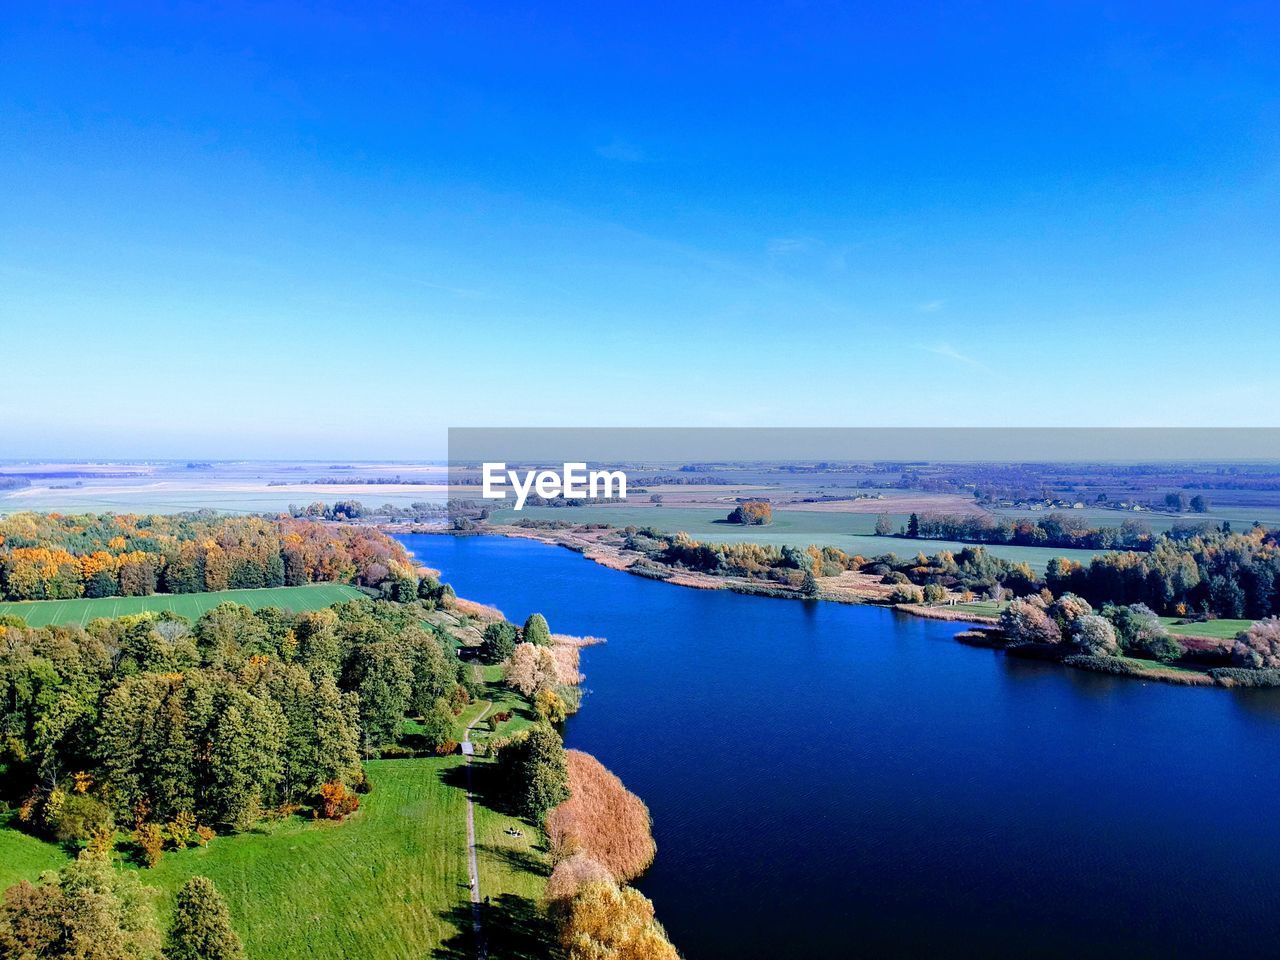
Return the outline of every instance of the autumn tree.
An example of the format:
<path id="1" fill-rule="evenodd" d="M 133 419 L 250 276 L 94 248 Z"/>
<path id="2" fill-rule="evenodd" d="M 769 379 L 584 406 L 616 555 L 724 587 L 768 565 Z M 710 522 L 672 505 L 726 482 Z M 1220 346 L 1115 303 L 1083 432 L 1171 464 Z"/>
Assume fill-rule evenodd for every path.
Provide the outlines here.
<path id="1" fill-rule="evenodd" d="M 527 697 L 533 697 L 540 691 L 554 688 L 560 680 L 555 656 L 550 648 L 529 643 L 519 643 L 515 648 L 509 659 L 505 676 L 507 684 Z"/>
<path id="2" fill-rule="evenodd" d="M 159 940 L 150 891 L 141 885 L 135 872 L 115 870 L 106 859 L 83 854 L 54 874 L 45 876 L 37 886 L 24 881 L 6 890 L 0 912 L 0 957 L 31 960 L 159 960 Z"/>
<path id="3" fill-rule="evenodd" d="M 732 523 L 747 525 L 766 525 L 772 522 L 773 510 L 771 504 L 766 501 L 747 501 L 737 506 L 728 516 L 727 520 Z"/>
<path id="4" fill-rule="evenodd" d="M 1001 630 L 1010 643 L 1015 644 L 1037 643 L 1042 644 L 1058 644 L 1062 638 L 1061 630 L 1056 622 L 1046 613 L 1045 606 L 1039 598 L 1014 599 L 1002 612 L 999 621 Z"/>
<path id="5" fill-rule="evenodd" d="M 1253 624 L 1246 630 L 1238 634 L 1232 648 L 1232 661 L 1238 666 L 1257 669 L 1280 669 L 1280 618 L 1273 617 Z"/>
<path id="6" fill-rule="evenodd" d="M 1119 645 L 1115 630 L 1110 621 L 1097 614 L 1085 614 L 1074 621 L 1072 625 L 1072 640 L 1084 653 L 1095 656 L 1115 656 L 1119 654 Z"/>
<path id="7" fill-rule="evenodd" d="M 568 960 L 678 960 L 678 955 L 655 916 L 652 902 L 635 889 L 600 880 L 586 883 L 567 905 L 558 911 L 560 944 Z"/>
<path id="8" fill-rule="evenodd" d="M 174 910 L 164 948 L 165 960 L 243 960 L 245 953 L 240 939 L 231 925 L 229 912 L 225 902 L 212 881 L 204 876 L 194 876 L 184 884 L 177 894 Z"/>

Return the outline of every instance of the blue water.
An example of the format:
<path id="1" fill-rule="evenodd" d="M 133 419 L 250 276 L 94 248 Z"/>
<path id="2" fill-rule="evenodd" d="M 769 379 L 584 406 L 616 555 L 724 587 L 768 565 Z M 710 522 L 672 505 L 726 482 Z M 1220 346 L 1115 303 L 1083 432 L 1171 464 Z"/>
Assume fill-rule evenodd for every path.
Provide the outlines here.
<path id="1" fill-rule="evenodd" d="M 605 569 L 563 549 L 515 539 L 409 536 L 404 543 L 469 598 L 496 605 L 513 621 L 541 610 L 556 632 L 603 635 L 609 642 L 584 653 L 588 697 L 565 731 L 568 744 L 595 754 L 650 805 L 658 844 L 658 862 L 639 884 L 688 960 L 841 956 L 1056 957 L 1275 956 L 1280 953 L 1280 762 L 1280 694 L 1179 688 L 1084 673 L 957 645 L 952 624 L 909 618 L 878 608 L 767 599 L 674 587 Z"/>

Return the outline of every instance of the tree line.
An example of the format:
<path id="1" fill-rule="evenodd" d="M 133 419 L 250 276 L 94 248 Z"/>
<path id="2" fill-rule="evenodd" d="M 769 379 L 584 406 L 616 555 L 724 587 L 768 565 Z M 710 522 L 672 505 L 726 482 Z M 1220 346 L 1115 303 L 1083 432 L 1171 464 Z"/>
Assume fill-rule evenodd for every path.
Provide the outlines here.
<path id="1" fill-rule="evenodd" d="M 227 517 L 205 512 L 161 516 L 21 514 L 0 519 L 0 600 L 31 600 L 150 595 L 156 593 L 190 593 L 230 589 L 293 586 L 314 582 L 339 582 L 377 588 L 393 578 L 412 578 L 414 569 L 402 546 L 377 530 L 291 518 Z"/>
<path id="2" fill-rule="evenodd" d="M 905 524 L 895 532 L 890 516 L 884 513 L 877 518 L 875 533 L 881 536 L 900 536 L 913 539 L 938 539 L 972 543 L 1105 550 L 1150 550 L 1154 539 L 1149 526 L 1135 519 L 1127 519 L 1118 526 L 1095 526 L 1083 518 L 1057 512 L 1035 520 L 972 514 L 912 513 Z"/>

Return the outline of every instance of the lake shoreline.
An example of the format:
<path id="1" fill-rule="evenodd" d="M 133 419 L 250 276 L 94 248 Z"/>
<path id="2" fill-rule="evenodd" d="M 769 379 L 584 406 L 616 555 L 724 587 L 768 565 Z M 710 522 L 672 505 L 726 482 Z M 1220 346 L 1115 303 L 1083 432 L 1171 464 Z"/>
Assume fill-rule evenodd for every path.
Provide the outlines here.
<path id="1" fill-rule="evenodd" d="M 890 589 L 871 576 L 850 573 L 831 578 L 836 584 L 824 584 L 820 578 L 818 594 L 806 597 L 798 589 L 777 584 L 763 585 L 751 579 L 675 569 L 669 576 L 656 576 L 636 567 L 639 557 L 624 557 L 621 550 L 590 535 L 609 531 L 613 528 L 582 531 L 501 524 L 465 531 L 441 529 L 394 529 L 393 525 L 384 526 L 384 532 L 461 536 L 490 536 L 529 540 L 564 548 L 609 569 L 686 588 L 727 592 L 789 600 L 827 601 L 840 604 L 877 606 L 922 619 L 973 625 L 990 636 L 999 621 L 995 616 L 968 612 L 959 606 L 934 607 L 913 603 L 883 603 Z M 969 638 L 975 630 L 958 630 L 956 642 L 977 648 L 997 650 L 1013 657 L 1048 661 L 1072 669 L 1170 685 L 1232 689 L 1242 685 L 1237 680 L 1217 678 L 1206 669 L 1182 667 L 1125 657 L 1052 656 L 1049 651 L 1023 650 L 996 642 L 975 643 Z M 1180 639 L 1217 642 L 1217 638 L 1183 635 Z"/>

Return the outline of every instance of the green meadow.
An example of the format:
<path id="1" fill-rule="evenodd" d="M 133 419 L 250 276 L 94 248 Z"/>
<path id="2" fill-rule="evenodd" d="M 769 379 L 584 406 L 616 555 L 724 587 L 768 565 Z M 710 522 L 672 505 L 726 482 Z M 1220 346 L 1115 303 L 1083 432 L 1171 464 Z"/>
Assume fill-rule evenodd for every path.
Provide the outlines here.
<path id="1" fill-rule="evenodd" d="M 82 625 L 96 618 L 111 618 L 152 611 L 171 611 L 193 620 L 220 603 L 233 602 L 255 609 L 271 606 L 298 612 L 325 608 L 333 604 L 365 596 L 358 589 L 344 584 L 320 583 L 293 587 L 235 590 L 190 594 L 159 594 L 150 596 L 11 602 L 0 602 L 0 616 L 9 615 L 21 618 L 33 627 L 74 623 Z"/>
<path id="2" fill-rule="evenodd" d="M 936 540 L 874 536 L 875 514 L 842 513 L 833 511 L 775 511 L 773 522 L 764 527 L 744 527 L 724 521 L 730 509 L 647 506 L 624 507 L 591 505 L 580 507 L 526 507 L 518 512 L 511 510 L 494 511 L 492 519 L 494 523 L 513 522 L 523 519 L 561 520 L 573 523 L 605 523 L 614 526 L 648 526 L 667 532 L 685 531 L 696 540 L 712 542 L 751 542 L 764 544 L 806 546 L 810 544 L 836 547 L 854 555 L 873 556 L 892 552 L 903 558 L 922 552 L 933 555 L 943 550 L 957 552 L 970 544 Z M 1015 562 L 1027 562 L 1039 573 L 1055 557 L 1065 557 L 1086 563 L 1098 552 L 1058 548 L 990 545 L 985 548 L 993 555 Z M 896 529 L 906 524 L 907 515 L 890 514 Z"/>
<path id="3" fill-rule="evenodd" d="M 226 898 L 234 924 L 253 960 L 305 960 L 360 957 L 370 960 L 472 955 L 466 857 L 466 815 L 462 757 L 370 761 L 366 766 L 373 790 L 362 798 L 360 810 L 343 824 L 294 818 L 246 833 L 214 839 L 208 847 L 167 852 L 156 868 L 141 871 L 141 880 L 160 891 L 157 908 L 165 924 L 176 892 L 193 874 L 211 877 Z M 481 892 L 495 900 L 491 925 L 500 932 L 507 912 L 531 918 L 548 870 L 547 857 L 530 825 L 478 804 L 476 814 Z M 0 828 L 0 886 L 37 878 L 43 870 L 55 868 L 68 857 L 60 847 L 32 838 L 6 826 Z"/>

